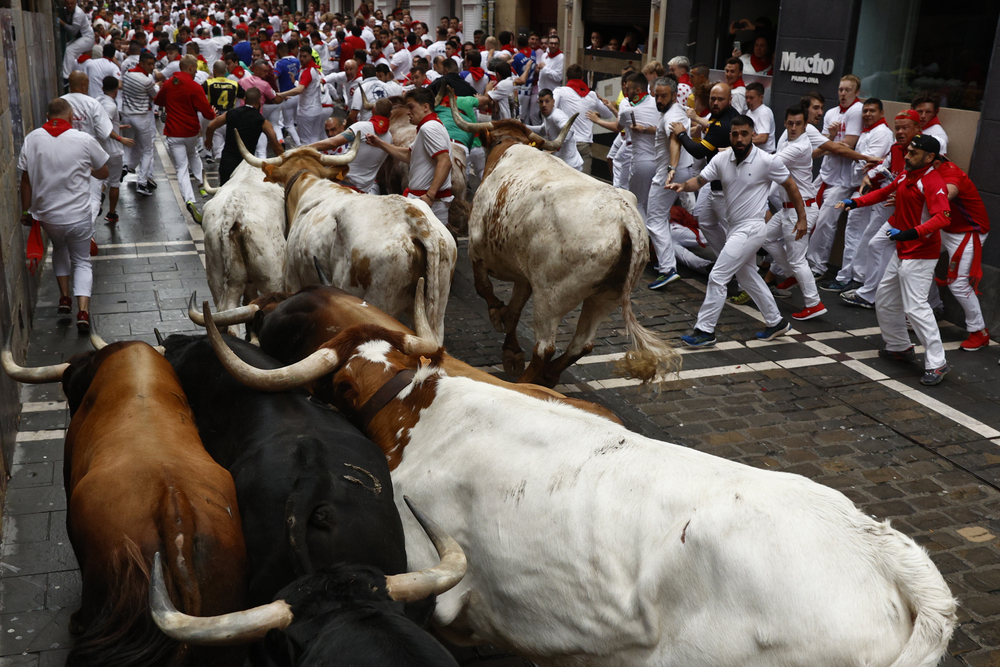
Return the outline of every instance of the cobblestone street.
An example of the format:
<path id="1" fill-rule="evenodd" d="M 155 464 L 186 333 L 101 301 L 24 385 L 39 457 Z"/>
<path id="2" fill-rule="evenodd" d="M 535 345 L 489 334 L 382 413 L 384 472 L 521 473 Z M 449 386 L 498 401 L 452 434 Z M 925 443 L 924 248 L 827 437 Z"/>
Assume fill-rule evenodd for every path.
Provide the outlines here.
<path id="1" fill-rule="evenodd" d="M 754 307 L 726 305 L 717 332 L 719 343 L 715 349 L 682 352 L 682 371 L 655 392 L 615 375 L 614 363 L 628 346 L 619 314 L 601 328 L 594 352 L 564 374 L 559 390 L 612 408 L 631 430 L 755 466 L 803 475 L 843 492 L 868 514 L 887 520 L 928 549 L 960 603 L 959 621 L 945 666 L 1000 667 L 1000 345 L 969 353 L 957 349 L 966 334 L 960 326 L 940 323 L 952 371 L 940 387 L 921 388 L 922 355 L 911 365 L 878 359 L 880 340 L 874 311 L 844 308 L 834 294 L 822 292 L 829 315 L 796 325 L 792 335 L 762 344 L 752 339 L 764 327 Z M 68 617 L 79 605 L 79 575 L 65 529 L 66 500 L 62 482 L 63 436 L 69 416 L 59 385 L 22 386 L 23 413 L 3 520 L 3 547 L 0 565 L 0 666 L 62 665 L 69 644 Z M 166 334 L 197 329 L 187 318 L 187 297 L 196 289 L 200 300 L 211 298 L 205 280 L 201 231 L 183 212 L 161 145 L 155 178 L 161 185 L 150 199 L 137 196 L 132 176 L 123 185 L 117 230 L 98 222 L 93 314 L 99 331 L 108 341 L 139 339 L 155 344 L 153 327 Z M 475 292 L 463 240 L 447 315 L 446 346 L 453 356 L 501 375 L 501 335 L 491 328 L 484 302 Z M 649 271 L 632 298 L 640 323 L 674 339 L 691 328 L 704 293 L 704 284 L 692 276 L 653 293 L 644 286 L 652 276 Z M 58 295 L 49 262 L 43 276 L 27 365 L 56 363 L 92 348 L 68 318 L 54 317 Z M 524 661 L 485 650 L 456 650 L 462 664 L 523 665 Z M 519 332 L 527 354 L 533 342 L 529 302 Z M 803 308 L 799 292 L 778 304 L 786 316 Z M 567 344 L 577 321 L 574 314 L 561 326 L 559 344 Z M 497 295 L 506 300 L 509 286 L 503 285 Z"/>

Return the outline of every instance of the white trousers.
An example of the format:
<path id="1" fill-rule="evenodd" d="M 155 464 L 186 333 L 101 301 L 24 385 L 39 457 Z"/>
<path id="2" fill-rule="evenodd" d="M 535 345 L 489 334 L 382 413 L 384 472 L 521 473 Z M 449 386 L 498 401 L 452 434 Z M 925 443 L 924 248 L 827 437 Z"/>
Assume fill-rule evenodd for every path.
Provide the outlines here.
<path id="1" fill-rule="evenodd" d="M 201 186 L 202 168 L 201 160 L 197 153 L 197 148 L 200 141 L 200 136 L 192 137 L 166 137 L 166 145 L 177 174 L 178 183 L 184 202 L 195 202 L 195 196 L 189 175 L 189 171 L 195 175 L 195 179 Z"/>
<path id="2" fill-rule="evenodd" d="M 783 276 L 788 277 L 794 276 L 797 280 L 803 295 L 805 306 L 810 307 L 817 305 L 820 301 L 815 281 L 806 258 L 810 238 L 808 231 L 813 229 L 819 214 L 819 210 L 815 203 L 805 208 L 808 226 L 806 235 L 796 241 L 795 227 L 797 220 L 795 208 L 780 208 L 767 224 L 767 236 L 763 247 L 771 254 L 780 269 Z"/>
<path id="3" fill-rule="evenodd" d="M 693 230 L 676 223 L 669 223 L 670 231 L 672 238 L 672 247 L 675 254 L 676 261 L 692 269 L 707 272 L 712 263 L 711 261 L 693 253 L 688 248 L 699 248 L 704 247 L 699 243 L 698 236 Z"/>
<path id="4" fill-rule="evenodd" d="M 669 189 L 665 189 L 663 184 L 653 183 L 647 191 L 647 200 L 645 216 L 645 222 L 656 257 L 658 273 L 665 274 L 676 269 L 676 255 L 671 231 L 670 216 L 670 210 L 677 200 L 679 193 Z M 691 177 L 691 170 L 686 168 L 675 173 L 673 182 L 682 183 Z"/>
<path id="5" fill-rule="evenodd" d="M 82 35 L 66 45 L 62 68 L 62 75 L 63 79 L 68 79 L 70 74 L 74 71 L 78 58 L 82 55 L 91 51 L 94 47 L 94 36 L 92 32 L 81 34 Z"/>
<path id="6" fill-rule="evenodd" d="M 91 297 L 93 281 L 93 272 L 90 255 L 90 243 L 95 231 L 92 219 L 76 223 L 62 224 L 40 223 L 52 242 L 54 272 L 57 277 L 72 276 L 73 296 Z"/>
<path id="7" fill-rule="evenodd" d="M 651 184 L 652 180 L 655 175 L 657 166 L 655 160 L 648 160 L 636 161 L 633 159 L 629 181 L 628 188 L 637 198 L 637 205 L 640 212 L 644 219 L 647 217 L 647 207 Z"/>
<path id="8" fill-rule="evenodd" d="M 298 114 L 298 134 L 303 145 L 314 143 L 325 139 L 325 122 L 330 116 L 330 112 L 325 109 L 316 114 L 310 115 Z"/>
<path id="9" fill-rule="evenodd" d="M 884 221 L 872 236 L 868 244 L 868 257 L 865 267 L 865 281 L 863 286 L 855 292 L 858 296 L 870 302 L 874 302 L 880 284 L 884 275 L 890 257 L 896 254 L 896 243 L 888 239 L 886 233 L 890 228 L 888 221 Z"/>
<path id="10" fill-rule="evenodd" d="M 155 130 L 155 119 L 151 110 L 145 113 L 126 116 L 124 122 L 131 125 L 131 135 L 135 142 L 135 146 L 130 150 L 127 165 L 136 172 L 137 183 L 144 183 L 152 179 Z"/>
<path id="11" fill-rule="evenodd" d="M 293 98 L 284 102 L 280 106 L 282 113 L 282 121 L 283 133 L 291 137 L 296 145 L 301 145 L 302 142 L 295 124 L 298 112 L 298 102 L 297 98 Z"/>
<path id="12" fill-rule="evenodd" d="M 723 225 L 725 221 L 725 202 L 723 192 L 713 192 L 707 184 L 699 190 L 694 214 L 699 223 L 699 228 L 709 246 L 716 254 L 720 254 L 726 242 L 726 231 Z"/>
<path id="13" fill-rule="evenodd" d="M 708 278 L 705 300 L 698 314 L 696 328 L 707 333 L 713 333 L 725 301 L 728 284 L 735 275 L 760 310 L 768 327 L 776 326 L 782 319 L 773 296 L 758 272 L 755 259 L 757 250 L 762 246 L 766 238 L 766 226 L 763 219 L 740 222 L 730 227 L 724 246 Z"/>
<path id="14" fill-rule="evenodd" d="M 282 126 L 283 112 L 282 107 L 289 101 L 281 104 L 267 104 L 263 105 L 263 115 L 265 119 L 270 122 L 275 133 L 276 138 L 279 142 L 283 140 Z M 266 138 L 265 143 L 266 146 Z"/>
<path id="15" fill-rule="evenodd" d="M 809 249 L 807 253 L 807 260 L 813 272 L 817 274 L 826 273 L 827 265 L 836 234 L 838 221 L 842 210 L 834 208 L 837 203 L 851 195 L 852 189 L 848 187 L 832 186 L 826 186 L 823 196 L 823 204 L 820 209 L 815 228 L 810 238 Z"/>
<path id="16" fill-rule="evenodd" d="M 875 307 L 879 326 L 888 351 L 904 351 L 912 346 L 907 330 L 907 318 L 925 349 L 925 369 L 929 370 L 939 368 L 947 363 L 939 329 L 932 310 L 927 300 L 928 291 L 932 282 L 937 259 L 912 259 L 900 260 L 897 253 L 893 252 L 890 257 L 876 296 Z"/>
<path id="17" fill-rule="evenodd" d="M 865 283 L 867 275 L 866 271 L 869 258 L 869 246 L 871 239 L 892 213 L 892 209 L 887 209 L 883 202 L 867 207 L 861 207 L 851 210 L 848 214 L 847 230 L 851 230 L 853 224 L 862 230 L 855 246 L 849 255 L 846 240 L 842 268 L 836 277 L 837 281 L 847 283 L 853 281 Z"/>
<path id="18" fill-rule="evenodd" d="M 225 143 L 226 127 L 223 126 L 216 129 L 213 133 L 213 140 L 211 154 L 213 158 L 218 162 L 221 158 Z"/>
<path id="19" fill-rule="evenodd" d="M 986 328 L 985 322 L 980 303 L 974 289 L 969 283 L 969 276 L 974 256 L 974 239 L 970 237 L 958 262 L 956 279 L 948 286 L 953 295 L 963 308 L 965 315 L 965 324 L 967 331 L 972 332 L 980 331 Z M 956 253 L 966 234 L 956 234 L 940 231 L 942 247 L 948 252 L 950 266 Z M 988 234 L 979 234 L 981 245 L 985 244 Z"/>

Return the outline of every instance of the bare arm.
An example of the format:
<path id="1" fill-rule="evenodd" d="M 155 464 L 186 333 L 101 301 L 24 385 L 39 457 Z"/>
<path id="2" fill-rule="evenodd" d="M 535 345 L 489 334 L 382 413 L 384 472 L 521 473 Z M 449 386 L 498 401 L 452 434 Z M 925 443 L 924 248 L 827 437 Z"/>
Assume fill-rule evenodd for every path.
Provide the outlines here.
<path id="1" fill-rule="evenodd" d="M 709 182 L 699 174 L 689 179 L 683 183 L 671 183 L 665 186 L 665 189 L 670 189 L 679 192 L 693 192 L 699 189 L 707 183 Z"/>
<path id="2" fill-rule="evenodd" d="M 31 205 L 32 194 L 32 190 L 27 170 L 22 172 L 20 188 L 21 208 L 23 212 L 27 212 Z M 22 213 L 21 219 L 21 223 L 26 226 L 32 226 L 32 216 L 28 213 Z"/>
<path id="3" fill-rule="evenodd" d="M 316 142 L 310 145 L 310 147 L 320 152 L 328 150 L 333 150 L 348 143 L 348 140 L 345 135 L 347 133 L 342 133 L 337 136 Z"/>
<path id="4" fill-rule="evenodd" d="M 92 169 L 92 176 L 98 180 L 102 180 L 108 178 L 110 171 L 106 162 L 103 166 L 98 169 Z"/>
<path id="5" fill-rule="evenodd" d="M 949 183 L 946 186 L 947 192 L 947 196 L 949 200 L 953 200 L 957 196 L 959 192 L 958 188 L 954 185 Z"/>
<path id="6" fill-rule="evenodd" d="M 391 156 L 400 161 L 406 163 L 410 163 L 410 152 L 409 148 L 398 147 L 383 141 L 373 134 L 366 134 L 365 141 L 370 145 L 381 149 Z"/>
<path id="7" fill-rule="evenodd" d="M 205 147 L 210 150 L 212 147 L 213 139 L 215 131 L 222 127 L 226 122 L 227 113 L 224 112 L 212 120 L 206 128 L 204 143 Z"/>
<path id="8" fill-rule="evenodd" d="M 769 137 L 769 133 L 761 133 L 755 135 L 752 140 L 752 143 L 758 146 L 762 146 L 767 143 Z"/>
<path id="9" fill-rule="evenodd" d="M 848 146 L 844 143 L 840 142 L 827 141 L 812 152 L 814 158 L 830 153 L 847 159 L 863 161 L 867 163 L 877 163 L 882 161 L 880 159 L 861 154 L 853 150 L 853 146 Z"/>
<path id="10" fill-rule="evenodd" d="M 676 172 L 676 168 L 680 158 L 682 148 L 679 140 L 675 135 L 671 134 L 670 136 L 669 145 L 670 156 L 669 160 L 671 168 L 666 178 L 666 184 L 671 183 Z"/>
<path id="11" fill-rule="evenodd" d="M 609 120 L 603 119 L 595 111 L 587 111 L 587 118 L 595 124 L 612 131 L 619 131 L 617 120 L 617 118 Z"/>

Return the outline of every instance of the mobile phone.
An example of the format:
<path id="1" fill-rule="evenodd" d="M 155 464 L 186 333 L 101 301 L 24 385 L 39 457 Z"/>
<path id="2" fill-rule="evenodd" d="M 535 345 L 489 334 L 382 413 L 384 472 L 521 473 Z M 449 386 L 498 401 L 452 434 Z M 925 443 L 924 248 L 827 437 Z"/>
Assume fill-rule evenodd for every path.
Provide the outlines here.
<path id="1" fill-rule="evenodd" d="M 741 43 L 739 40 L 735 40 L 734 43 L 734 50 L 737 50 L 742 51 L 741 48 Z"/>
<path id="2" fill-rule="evenodd" d="M 629 113 L 631 125 L 634 126 L 636 125 L 634 114 L 635 113 L 630 111 Z"/>

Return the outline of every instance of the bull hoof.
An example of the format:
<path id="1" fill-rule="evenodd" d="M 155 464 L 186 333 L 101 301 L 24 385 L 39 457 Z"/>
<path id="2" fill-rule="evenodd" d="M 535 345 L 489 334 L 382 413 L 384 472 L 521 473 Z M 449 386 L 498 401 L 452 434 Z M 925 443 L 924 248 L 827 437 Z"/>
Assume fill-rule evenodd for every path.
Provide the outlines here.
<path id="1" fill-rule="evenodd" d="M 524 372 L 525 364 L 524 352 L 520 350 L 516 351 L 504 349 L 502 357 L 504 372 L 513 377 L 518 377 Z"/>

